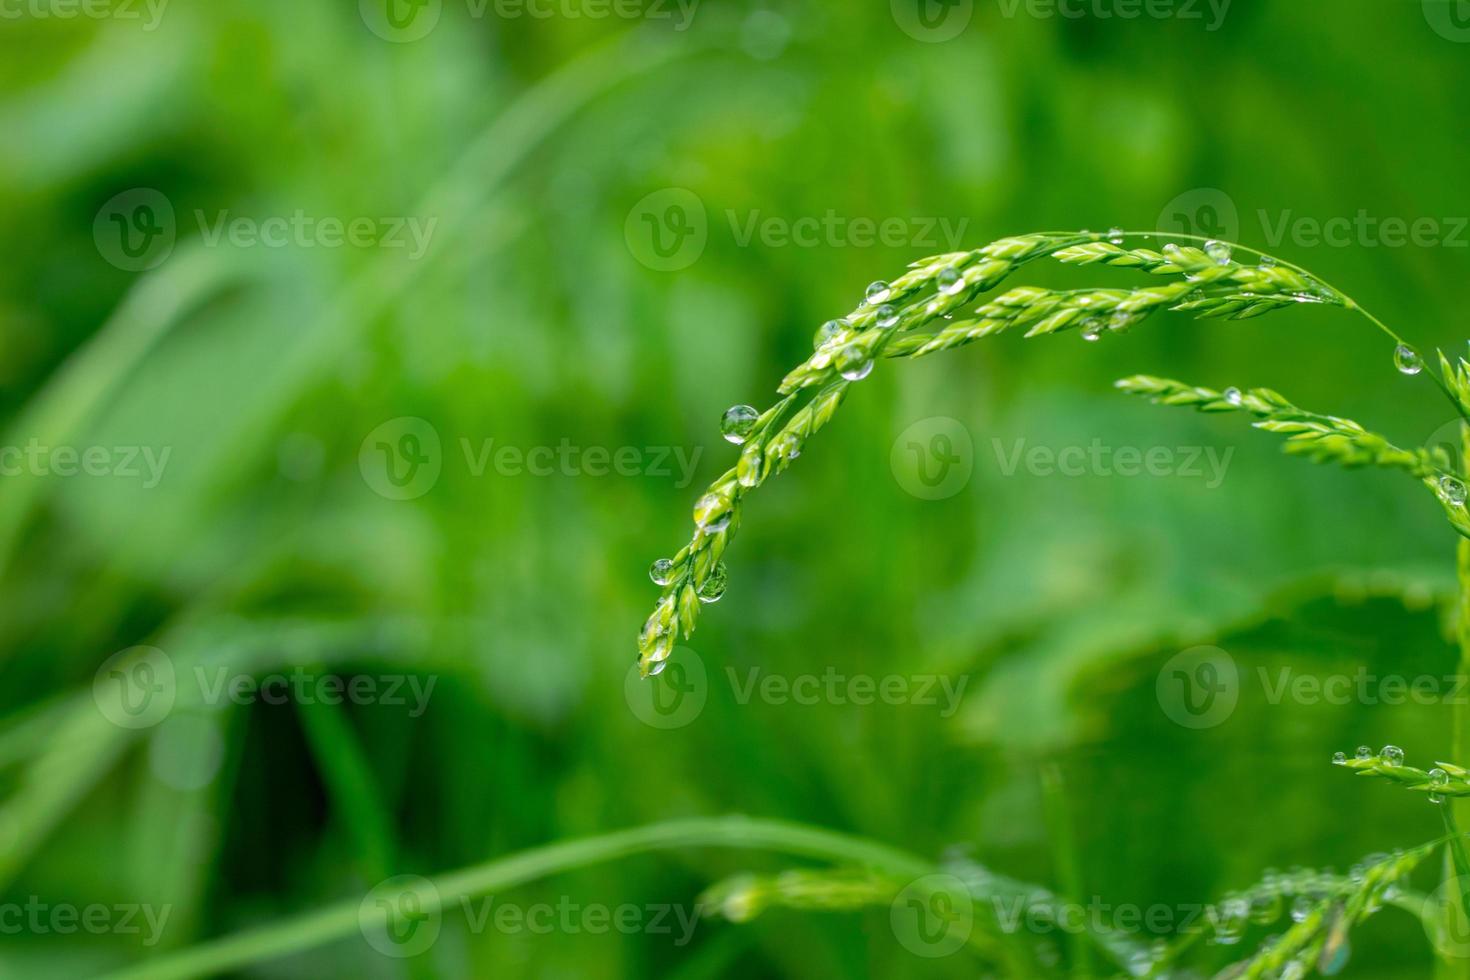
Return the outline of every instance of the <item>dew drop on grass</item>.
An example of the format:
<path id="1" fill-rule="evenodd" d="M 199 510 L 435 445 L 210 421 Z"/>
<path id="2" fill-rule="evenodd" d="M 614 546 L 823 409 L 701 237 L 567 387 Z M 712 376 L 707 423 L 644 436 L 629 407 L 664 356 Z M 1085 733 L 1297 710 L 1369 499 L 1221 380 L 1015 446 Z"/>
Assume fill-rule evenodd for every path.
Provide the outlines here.
<path id="1" fill-rule="evenodd" d="M 899 313 L 896 307 L 886 304 L 879 307 L 876 313 L 876 324 L 879 328 L 886 329 L 893 327 L 898 323 L 899 317 Z"/>
<path id="2" fill-rule="evenodd" d="M 891 296 L 891 286 L 885 281 L 875 281 L 868 286 L 865 292 L 866 302 L 870 305 L 877 305 L 885 302 Z"/>
<path id="3" fill-rule="evenodd" d="M 1216 240 L 1209 240 L 1204 247 L 1204 251 L 1218 265 L 1227 265 L 1231 261 L 1232 251 L 1230 245 L 1224 242 Z"/>
<path id="4" fill-rule="evenodd" d="M 1107 236 L 1110 243 L 1116 245 L 1120 245 L 1124 242 L 1125 234 L 1124 229 L 1115 226 L 1109 229 Z"/>
<path id="5" fill-rule="evenodd" d="M 666 558 L 660 558 L 653 562 L 649 571 L 650 577 L 654 584 L 661 586 L 667 586 L 673 581 L 675 568 L 674 562 Z"/>
<path id="6" fill-rule="evenodd" d="M 707 493 L 696 502 L 693 514 L 696 525 L 705 533 L 712 534 L 722 530 L 729 525 L 732 516 L 732 512 L 729 501 L 716 493 Z"/>
<path id="7" fill-rule="evenodd" d="M 1261 255 L 1258 264 L 1258 268 L 1263 269 L 1269 269 L 1277 266 L 1277 261 L 1273 256 L 1267 255 Z"/>
<path id="8" fill-rule="evenodd" d="M 1249 900 L 1250 911 L 1249 916 L 1252 922 L 1258 924 L 1268 924 L 1277 920 L 1280 916 L 1282 909 L 1282 897 L 1279 892 L 1274 889 L 1265 889 L 1252 895 Z"/>
<path id="9" fill-rule="evenodd" d="M 724 561 L 719 561 L 698 591 L 698 599 L 704 603 L 712 603 L 718 601 L 725 593 L 728 581 L 728 574 Z"/>
<path id="10" fill-rule="evenodd" d="M 650 664 L 657 665 L 667 660 L 672 653 L 675 639 L 675 634 L 671 631 L 667 631 L 658 635 L 648 648 L 647 659 Z"/>
<path id="11" fill-rule="evenodd" d="M 1466 503 L 1467 493 L 1464 483 L 1455 477 L 1446 475 L 1440 478 L 1439 488 L 1444 500 L 1455 506 L 1461 506 Z"/>
<path id="12" fill-rule="evenodd" d="M 1243 404 L 1243 396 L 1240 390 L 1235 387 L 1229 387 L 1222 392 L 1224 400 L 1231 405 L 1238 407 Z"/>
<path id="13" fill-rule="evenodd" d="M 946 268 L 937 275 L 937 283 L 939 291 L 946 295 L 953 295 L 959 292 L 964 286 L 963 278 L 958 271 L 952 268 Z"/>
<path id="14" fill-rule="evenodd" d="M 1346 754 L 1341 751 L 1337 751 L 1332 758 L 1333 765 L 1346 765 Z"/>
<path id="15" fill-rule="evenodd" d="M 1396 367 L 1401 373 L 1411 376 L 1419 374 L 1423 367 L 1423 362 L 1418 353 L 1412 348 L 1406 345 L 1400 344 L 1394 349 L 1394 362 Z"/>
<path id="16" fill-rule="evenodd" d="M 652 662 L 648 667 L 647 672 L 648 676 L 655 676 L 663 672 L 669 662 L 665 659 Z"/>
<path id="17" fill-rule="evenodd" d="M 1293 922 L 1299 923 L 1305 920 L 1310 913 L 1313 902 L 1305 895 L 1297 895 L 1293 901 L 1290 911 L 1290 915 Z"/>
<path id="18" fill-rule="evenodd" d="M 832 343 L 834 339 L 846 332 L 850 325 L 846 319 L 835 319 L 824 322 L 814 336 L 814 348 L 819 350 Z"/>
<path id="19" fill-rule="evenodd" d="M 874 361 L 863 346 L 859 344 L 853 344 L 841 349 L 836 356 L 836 365 L 842 377 L 849 381 L 858 381 L 867 377 L 873 369 Z"/>
<path id="20" fill-rule="evenodd" d="M 737 445 L 743 444 L 753 430 L 760 414 L 754 407 L 744 404 L 733 406 L 724 412 L 721 422 L 721 433 L 726 440 Z"/>
<path id="21" fill-rule="evenodd" d="M 1243 933 L 1249 908 L 1248 901 L 1239 895 L 1226 896 L 1218 905 L 1212 907 L 1211 924 L 1214 930 L 1213 943 L 1221 945 L 1232 945 L 1239 942 Z"/>
<path id="22" fill-rule="evenodd" d="M 1365 761 L 1372 758 L 1373 754 L 1371 748 L 1365 745 L 1360 745 L 1355 751 L 1355 758 L 1360 761 Z"/>
<path id="23" fill-rule="evenodd" d="M 1388 766 L 1394 767 L 1402 765 L 1404 758 L 1404 752 L 1402 748 L 1391 744 L 1384 746 L 1380 753 L 1384 764 Z"/>
<path id="24" fill-rule="evenodd" d="M 1429 784 L 1432 789 L 1444 789 L 1448 784 L 1449 780 L 1448 773 L 1441 768 L 1435 767 L 1428 772 Z M 1439 804 L 1444 802 L 1444 794 L 1432 791 L 1427 795 L 1431 803 Z"/>
<path id="25" fill-rule="evenodd" d="M 1102 321 L 1095 317 L 1091 317 L 1083 321 L 1079 329 L 1082 337 L 1085 341 L 1091 342 L 1095 342 L 1100 339 L 1102 332 Z"/>

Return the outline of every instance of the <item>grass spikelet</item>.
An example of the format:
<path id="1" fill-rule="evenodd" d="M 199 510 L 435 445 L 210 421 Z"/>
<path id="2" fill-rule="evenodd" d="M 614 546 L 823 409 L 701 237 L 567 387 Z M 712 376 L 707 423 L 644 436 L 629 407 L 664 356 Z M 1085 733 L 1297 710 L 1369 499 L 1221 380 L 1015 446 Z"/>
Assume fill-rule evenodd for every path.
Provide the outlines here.
<path id="1" fill-rule="evenodd" d="M 1266 388 L 1215 390 L 1168 379 L 1139 375 L 1119 380 L 1115 386 L 1126 393 L 1144 396 L 1159 404 L 1193 407 L 1202 412 L 1243 411 L 1257 417 L 1253 427 L 1287 436 L 1284 451 L 1321 463 L 1331 462 L 1348 468 L 1375 467 L 1400 470 L 1418 479 L 1440 503 L 1452 527 L 1463 536 L 1470 537 L 1470 517 L 1465 509 L 1466 493 L 1464 482 L 1454 473 L 1447 455 L 1440 447 L 1404 449 L 1350 419 L 1305 411 L 1288 402 L 1281 394 Z"/>
<path id="2" fill-rule="evenodd" d="M 1287 884 L 1287 893 L 1297 896 L 1292 908 L 1293 925 L 1263 949 L 1217 974 L 1215 980 L 1254 980 L 1265 977 L 1305 977 L 1312 969 L 1326 976 L 1336 975 L 1347 963 L 1350 953 L 1350 929 L 1378 911 L 1402 881 L 1440 846 L 1437 841 L 1393 854 L 1368 858 L 1346 878 L 1324 875 L 1304 875 L 1302 881 Z M 1266 882 L 1262 888 L 1281 890 L 1279 883 Z M 1250 897 L 1234 900 L 1250 905 Z"/>
<path id="3" fill-rule="evenodd" d="M 1095 234 L 1080 232 L 1046 232 L 1001 239 L 979 248 L 923 258 L 843 318 L 824 326 L 813 354 L 781 380 L 779 403 L 756 416 L 755 425 L 743 435 L 737 464 L 715 480 L 696 503 L 694 538 L 653 576 L 664 591 L 639 636 L 639 664 L 644 675 L 659 672 L 677 636 L 689 636 L 703 603 L 719 599 L 726 577 L 722 557 L 739 524 L 744 495 L 789 466 L 833 416 L 853 383 L 868 375 L 876 359 L 924 356 L 1017 328 L 1030 338 L 1077 329 L 1088 339 L 1125 330 L 1161 309 L 1187 312 L 1198 318 L 1249 318 L 1308 302 L 1358 311 L 1403 348 L 1404 340 L 1346 296 L 1301 268 L 1242 247 L 1211 240 L 1200 245 L 1169 242 L 1158 249 L 1121 247 L 1121 237 L 1155 239 L 1155 233 Z M 1141 376 L 1119 383 L 1126 391 L 1208 411 L 1244 410 L 1257 416 L 1256 426 L 1287 435 L 1287 451 L 1322 462 L 1401 469 L 1423 480 L 1439 497 L 1454 528 L 1470 538 L 1462 485 L 1441 453 L 1402 449 L 1350 420 L 1302 411 L 1268 388 L 1233 394 Z M 1025 265 L 1046 257 L 1068 265 L 1114 267 L 1172 280 L 1130 288 L 1051 289 L 1021 285 L 973 308 L 973 317 L 952 318 Z M 1445 377 L 1434 381 L 1469 419 L 1470 362 L 1452 366 L 1440 356 Z"/>

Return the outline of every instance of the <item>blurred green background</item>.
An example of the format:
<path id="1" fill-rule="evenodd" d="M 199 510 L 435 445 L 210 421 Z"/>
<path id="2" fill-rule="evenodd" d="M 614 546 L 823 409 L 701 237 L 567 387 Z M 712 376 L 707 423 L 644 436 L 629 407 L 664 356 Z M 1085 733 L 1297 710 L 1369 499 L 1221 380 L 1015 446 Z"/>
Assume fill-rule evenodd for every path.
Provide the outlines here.
<path id="1" fill-rule="evenodd" d="M 1311 468 L 1238 420 L 1161 410 L 1111 391 L 1114 378 L 1145 371 L 1207 385 L 1269 385 L 1307 408 L 1351 416 L 1409 446 L 1429 440 L 1452 416 L 1428 380 L 1395 373 L 1384 337 L 1343 311 L 1304 308 L 1241 323 L 1200 324 L 1169 314 L 1104 343 L 1004 337 L 936 358 L 878 365 L 789 473 L 752 497 L 729 557 L 731 586 L 687 646 L 707 670 L 702 709 L 674 730 L 647 724 L 626 694 L 635 636 L 656 595 L 646 568 L 688 541 L 691 502 L 736 456 L 717 428 L 730 404 L 767 405 L 819 325 L 919 257 L 1030 230 L 1123 227 L 1225 235 L 1312 268 L 1420 345 L 1462 352 L 1469 206 L 1461 100 L 1470 36 L 1455 3 L 1164 3 L 1130 19 L 1115 2 L 902 4 L 641 3 L 599 18 L 595 0 L 529 8 L 448 0 L 314 4 L 267 0 L 71 7 L 62 0 L 26 0 L 0 18 L 0 398 L 8 469 L 0 483 L 0 793 L 0 906 L 169 908 L 161 933 L 0 926 L 0 977 L 76 977 L 147 963 L 205 940 L 346 900 L 399 873 L 431 875 L 565 839 L 677 817 L 745 813 L 849 832 L 935 859 L 954 852 L 1012 877 L 1109 903 L 1194 903 L 1252 883 L 1267 866 L 1337 866 L 1439 833 L 1432 806 L 1330 770 L 1331 751 L 1394 740 L 1418 763 L 1447 752 L 1449 706 L 1273 702 L 1261 675 L 1451 674 L 1444 605 L 1453 592 L 1453 536 L 1431 500 L 1395 474 Z M 686 944 L 651 932 L 475 929 L 451 906 L 438 942 L 416 958 L 385 956 L 359 934 L 232 971 L 250 977 L 989 976 L 995 967 L 977 954 L 918 957 L 894 938 L 887 911 L 772 911 L 745 925 L 705 919 Z M 679 847 L 553 877 L 495 896 L 514 904 L 689 904 L 725 875 L 803 865 L 763 853 Z M 1013 448 L 1086 446 L 1231 452 L 1223 478 L 1006 472 Z M 740 697 L 753 668 L 762 676 L 942 677 L 965 686 L 958 707 Z M 1227 650 L 1242 676 L 1234 714 L 1204 730 L 1174 724 L 1155 691 L 1168 658 L 1199 643 Z M 903 432 L 952 418 L 971 445 L 963 484 L 940 500 L 913 493 Z M 1431 959 L 1418 923 L 1395 911 L 1365 925 L 1346 976 L 1423 976 Z M 195 680 L 292 674 L 323 684 L 366 677 L 378 696 L 189 698 Z M 173 679 L 171 710 L 121 716 L 106 694 L 136 646 Z M 93 453 L 94 470 L 69 473 L 58 447 Z M 1037 265 L 1011 283 L 1068 280 Z M 1420 228 L 1407 243 L 1382 221 Z"/>

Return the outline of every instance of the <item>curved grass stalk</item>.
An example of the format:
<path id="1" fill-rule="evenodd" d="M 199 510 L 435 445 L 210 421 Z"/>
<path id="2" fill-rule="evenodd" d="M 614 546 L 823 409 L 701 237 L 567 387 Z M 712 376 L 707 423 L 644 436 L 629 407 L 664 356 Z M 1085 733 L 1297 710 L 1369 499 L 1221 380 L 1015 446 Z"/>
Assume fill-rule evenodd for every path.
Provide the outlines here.
<path id="1" fill-rule="evenodd" d="M 1189 312 L 1200 318 L 1247 319 L 1304 303 L 1336 306 L 1360 313 L 1395 343 L 1397 352 L 1421 367 L 1418 357 L 1397 333 L 1340 291 L 1300 267 L 1244 246 L 1185 235 L 1112 231 L 1105 235 L 1083 232 L 1046 232 L 1001 239 L 980 248 L 923 258 L 893 283 L 875 283 L 866 299 L 846 317 L 823 326 L 813 355 L 782 379 L 779 402 L 730 435 L 742 445 L 737 464 L 716 479 L 694 505 L 695 533 L 689 544 L 656 567 L 654 577 L 664 590 L 640 632 L 638 662 L 644 676 L 661 671 L 678 637 L 691 635 L 702 604 L 720 597 L 726 578 L 722 557 L 739 526 L 744 496 L 797 459 L 810 438 L 831 420 L 853 382 L 865 377 L 878 357 L 916 357 L 964 345 L 1007 330 L 1024 329 L 1026 338 L 1076 329 L 1090 339 L 1128 329 L 1160 309 Z M 1246 409 L 1261 417 L 1260 427 L 1288 433 L 1290 450 L 1351 465 L 1380 465 L 1406 470 L 1438 490 L 1455 530 L 1470 538 L 1470 519 L 1453 493 L 1463 490 L 1442 454 L 1401 450 L 1349 420 L 1303 412 L 1272 391 L 1255 388 Z M 1101 265 L 1134 270 L 1170 281 L 1143 287 L 1062 290 L 1018 286 L 974 309 L 972 317 L 954 319 L 963 308 L 1029 263 L 1046 258 L 1077 266 Z M 1151 391 L 1144 380 L 1131 378 L 1141 392 L 1214 411 L 1236 408 L 1223 394 L 1159 380 Z M 1441 377 L 1428 372 L 1462 417 L 1470 418 L 1470 362 L 1454 368 L 1440 355 Z M 1203 248 L 1171 241 L 1159 249 L 1122 247 L 1125 240 L 1160 237 L 1203 243 Z M 1234 257 L 1242 251 L 1259 257 L 1247 264 Z M 807 388 L 816 390 L 798 409 L 798 400 Z"/>
<path id="2" fill-rule="evenodd" d="M 713 847 L 764 851 L 866 867 L 905 881 L 935 872 L 935 866 L 921 857 L 871 840 L 782 821 L 730 816 L 669 821 L 602 835 L 548 845 L 428 879 L 412 880 L 384 898 L 413 895 L 418 913 L 433 914 L 459 900 L 532 882 L 552 875 L 643 853 L 698 847 Z M 364 909 L 356 897 L 304 915 L 209 942 L 109 975 L 109 980 L 173 980 L 219 974 L 307 950 L 366 931 L 388 928 L 390 901 Z"/>

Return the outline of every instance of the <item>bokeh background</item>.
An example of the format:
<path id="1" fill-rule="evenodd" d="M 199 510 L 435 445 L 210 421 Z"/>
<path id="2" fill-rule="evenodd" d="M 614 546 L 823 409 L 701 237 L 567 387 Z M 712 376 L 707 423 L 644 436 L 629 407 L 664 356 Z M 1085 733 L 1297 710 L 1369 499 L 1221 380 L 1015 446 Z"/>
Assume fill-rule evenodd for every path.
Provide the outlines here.
<path id="1" fill-rule="evenodd" d="M 656 594 L 646 569 L 688 540 L 692 500 L 735 459 L 717 424 L 730 404 L 766 406 L 819 325 L 919 257 L 1031 230 L 1120 226 L 1225 235 L 1312 268 L 1423 347 L 1463 352 L 1470 187 L 1464 179 L 1470 27 L 1457 3 L 1164 3 L 1129 18 L 1127 3 L 722 3 L 540 6 L 256 0 L 89 6 L 34 0 L 0 18 L 0 406 L 9 467 L 0 483 L 0 898 L 6 906 L 169 908 L 160 934 L 6 926 L 0 976 L 73 977 L 150 964 L 209 939 L 357 898 L 394 874 L 436 875 L 544 844 L 679 817 L 743 813 L 843 831 L 938 860 L 947 853 L 1062 893 L 1114 903 L 1198 903 L 1253 883 L 1268 866 L 1337 866 L 1439 833 L 1432 806 L 1330 769 L 1332 751 L 1395 741 L 1420 763 L 1447 751 L 1449 706 L 1273 699 L 1262 677 L 1453 673 L 1444 606 L 1453 592 L 1453 536 L 1433 500 L 1399 474 L 1312 468 L 1238 420 L 1156 408 L 1113 392 L 1112 380 L 1135 372 L 1279 389 L 1303 407 L 1348 415 L 1409 446 L 1435 438 L 1452 415 L 1427 378 L 1396 373 L 1385 336 L 1343 311 L 1303 307 L 1248 322 L 1199 324 L 1171 314 L 1103 343 L 1006 337 L 914 363 L 881 363 L 788 473 L 753 495 L 729 558 L 730 588 L 686 646 L 707 670 L 700 709 L 674 729 L 648 724 L 626 694 L 635 636 Z M 888 911 L 771 911 L 747 924 L 703 920 L 688 944 L 642 932 L 472 930 L 451 906 L 438 941 L 418 957 L 390 957 L 359 934 L 231 969 L 248 977 L 988 976 L 997 968 L 971 951 L 929 960 L 895 940 Z M 805 865 L 761 852 L 674 847 L 498 892 L 501 903 L 690 904 L 726 875 Z M 964 687 L 957 706 L 740 697 L 752 676 L 941 677 Z M 1235 710 L 1206 729 L 1177 725 L 1157 691 L 1168 659 L 1201 643 L 1225 650 L 1241 672 Z M 1173 452 L 1167 476 L 1052 475 L 1005 465 L 1018 445 L 1055 451 L 1094 444 Z M 1361 929 L 1346 976 L 1422 976 L 1432 960 L 1415 919 L 1389 911 Z M 325 683 L 365 678 L 379 694 L 332 705 L 315 696 L 190 698 L 196 680 L 284 675 Z M 963 479 L 932 500 L 913 470 L 936 425 L 958 436 Z M 137 715 L 107 697 L 118 677 L 166 684 L 169 704 Z M 1231 454 L 1220 480 L 1189 469 L 1184 452 Z M 93 455 L 93 471 L 67 472 L 62 446 Z M 1071 281 L 1039 265 L 1016 283 Z M 512 462 L 552 450 L 550 474 Z M 1201 970 L 1241 953 L 1201 948 Z"/>

